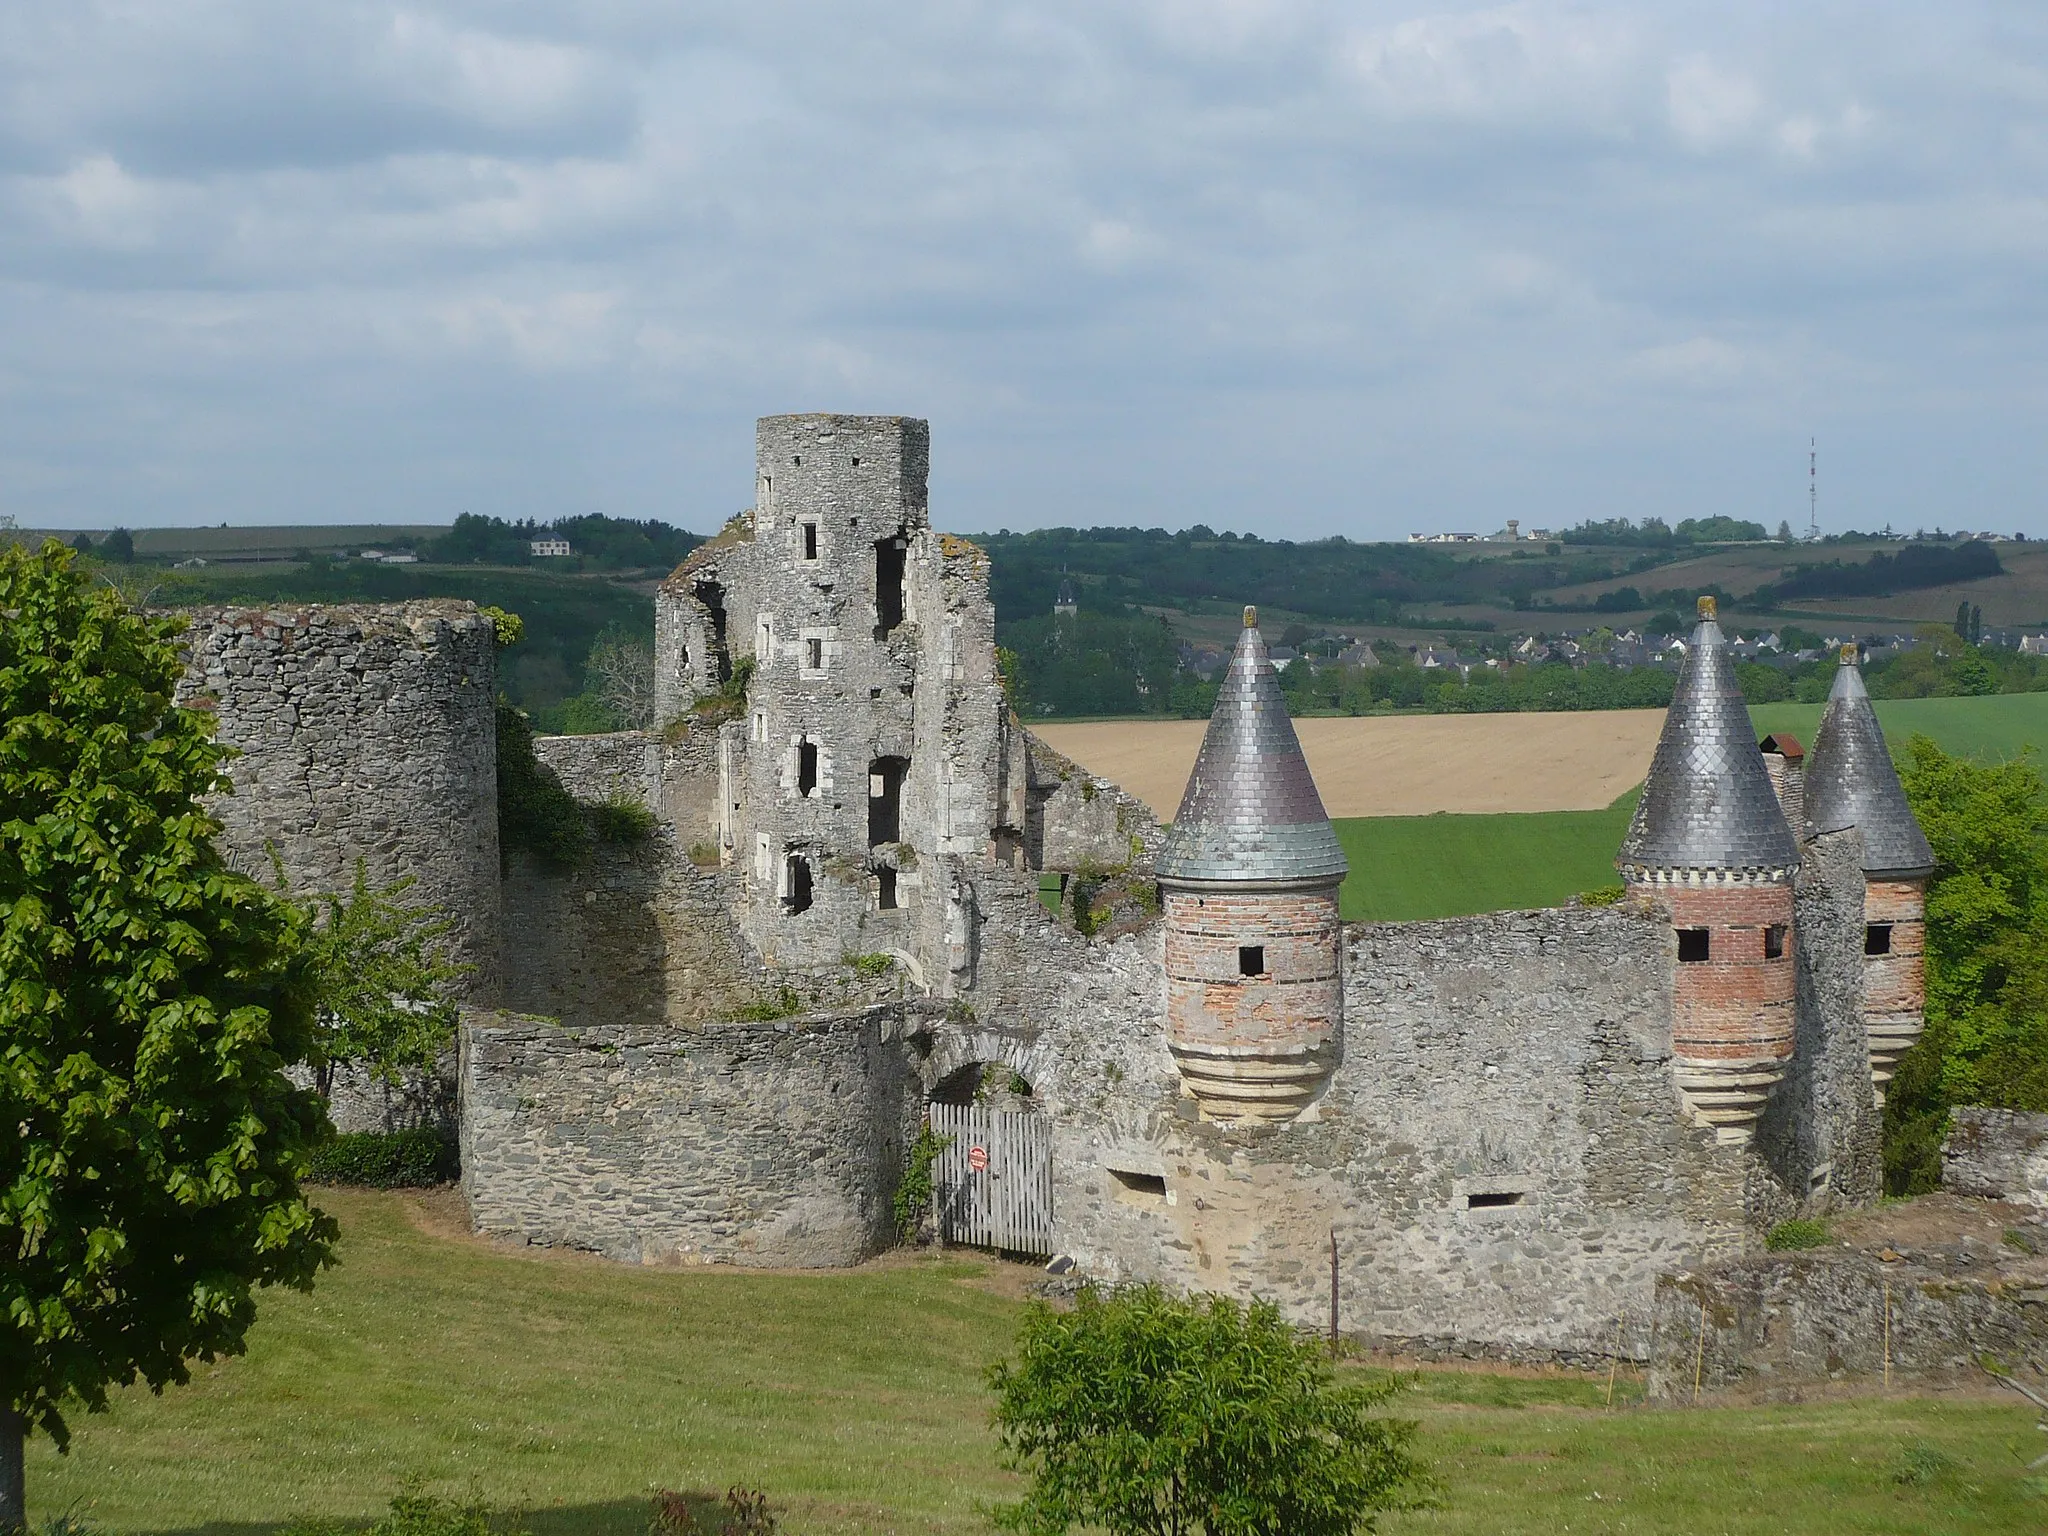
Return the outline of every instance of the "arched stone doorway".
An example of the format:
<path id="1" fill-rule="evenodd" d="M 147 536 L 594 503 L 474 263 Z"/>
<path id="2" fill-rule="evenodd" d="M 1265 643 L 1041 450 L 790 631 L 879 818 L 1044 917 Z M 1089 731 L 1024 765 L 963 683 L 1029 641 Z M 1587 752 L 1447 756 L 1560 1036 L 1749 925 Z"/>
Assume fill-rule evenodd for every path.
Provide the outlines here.
<path id="1" fill-rule="evenodd" d="M 1036 1258 L 1053 1252 L 1051 1125 L 1038 1101 L 1036 1087 L 1020 1067 L 1006 1060 L 971 1059 L 957 1062 L 936 1076 L 927 1109 L 933 1131 L 947 1140 L 932 1169 L 940 1241 Z"/>

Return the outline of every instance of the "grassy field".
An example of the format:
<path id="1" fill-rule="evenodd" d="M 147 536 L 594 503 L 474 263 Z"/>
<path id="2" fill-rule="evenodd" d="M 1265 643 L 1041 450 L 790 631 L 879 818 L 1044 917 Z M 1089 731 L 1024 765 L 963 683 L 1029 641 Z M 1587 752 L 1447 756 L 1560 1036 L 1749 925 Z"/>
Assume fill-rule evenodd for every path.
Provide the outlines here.
<path id="1" fill-rule="evenodd" d="M 1580 891 L 1615 883 L 1613 860 L 1637 798 L 1633 790 L 1605 810 L 1483 815 L 1458 814 L 1340 819 L 1334 822 L 1352 868 L 1339 896 L 1346 920 L 1406 921 L 1525 907 L 1554 906 Z M 2005 758 L 2048 742 L 2048 693 L 1972 698 L 1878 701 L 1879 718 L 1895 751 L 1915 732 L 1927 734 L 1949 751 L 1983 758 Z M 1790 730 L 1811 748 L 1822 705 L 1773 704 L 1750 711 L 1758 734 Z M 1513 723 L 1525 717 L 1465 717 Z M 1599 715 L 1573 717 L 1597 725 Z"/>
<path id="2" fill-rule="evenodd" d="M 1874 706 L 1895 756 L 1912 733 L 1927 734 L 1948 752 L 1988 759 L 2012 758 L 2027 749 L 2048 747 L 2048 693 L 1999 695 L 1987 697 L 1878 700 Z M 1752 707 L 1751 714 L 1760 736 L 1778 730 L 1791 730 L 1810 749 L 1824 705 L 1782 703 Z"/>
<path id="3" fill-rule="evenodd" d="M 1340 891 L 1340 913 L 1345 920 L 1406 921 L 1509 909 L 1557 906 L 1577 892 L 1617 883 L 1613 859 L 1632 815 L 1637 794 L 1633 789 L 1605 810 L 1508 814 L 1354 818 L 1333 821 L 1351 869 Z"/>
<path id="4" fill-rule="evenodd" d="M 506 1252 L 456 1234 L 447 1200 L 331 1191 L 321 1197 L 344 1225 L 343 1263 L 309 1296 L 267 1297 L 248 1356 L 202 1369 L 184 1390 L 121 1393 L 109 1414 L 80 1420 L 69 1457 L 33 1443 L 28 1472 L 35 1520 L 71 1509 L 105 1531 L 254 1536 L 298 1515 L 369 1517 L 408 1476 L 437 1491 L 525 1503 L 536 1536 L 641 1536 L 652 1487 L 764 1487 L 792 1533 L 987 1531 L 979 1506 L 1011 1486 L 994 1464 L 980 1371 L 1011 1342 L 1018 1316 L 1013 1272 L 970 1258 L 897 1258 L 835 1275 L 636 1270 L 579 1257 Z M 1808 1405 L 1645 1410 L 1625 1374 L 1618 1408 L 1603 1406 L 1604 1382 L 1575 1375 L 1517 1376 L 1427 1371 L 1403 1405 L 1447 1490 L 1441 1507 L 1387 1520 L 1389 1533 L 1859 1533 L 2036 1532 L 2048 1517 L 2048 1484 L 2022 1470 L 2040 1446 L 2024 1408 L 1991 1398 L 1870 1394 Z"/>

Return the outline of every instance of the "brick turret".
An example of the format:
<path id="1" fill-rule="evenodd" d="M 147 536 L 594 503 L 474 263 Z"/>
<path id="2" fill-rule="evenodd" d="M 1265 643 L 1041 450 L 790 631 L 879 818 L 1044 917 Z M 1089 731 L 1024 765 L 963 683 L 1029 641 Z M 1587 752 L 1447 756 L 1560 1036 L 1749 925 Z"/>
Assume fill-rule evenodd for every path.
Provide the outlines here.
<path id="1" fill-rule="evenodd" d="M 1881 1103 L 1898 1058 L 1918 1038 L 1924 1026 L 1925 882 L 1935 866 L 1932 851 L 1906 800 L 1860 674 L 1855 644 L 1842 646 L 1838 671 L 1816 740 L 1804 789 L 1803 834 L 1810 837 L 1854 827 L 1863 832 L 1863 871 L 1865 879 L 1864 1020 L 1874 1094 Z"/>
<path id="2" fill-rule="evenodd" d="M 1626 884 L 1666 905 L 1672 915 L 1675 960 L 1673 1047 L 1676 1082 L 1687 1109 L 1728 1143 L 1747 1142 L 1770 1090 L 1784 1075 L 1794 1044 L 1793 881 L 1799 863 L 1797 844 L 1781 809 L 1754 734 L 1710 596 L 1705 598 L 1639 805 L 1616 862 Z"/>
<path id="3" fill-rule="evenodd" d="M 1242 633 L 1158 869 L 1165 916 L 1168 1037 L 1183 1083 L 1205 1118 L 1230 1122 L 1289 1121 L 1310 1104 L 1337 1063 L 1342 1047 L 1342 949 L 1337 892 L 1348 868 L 1297 741 L 1253 608 L 1247 608 Z"/>

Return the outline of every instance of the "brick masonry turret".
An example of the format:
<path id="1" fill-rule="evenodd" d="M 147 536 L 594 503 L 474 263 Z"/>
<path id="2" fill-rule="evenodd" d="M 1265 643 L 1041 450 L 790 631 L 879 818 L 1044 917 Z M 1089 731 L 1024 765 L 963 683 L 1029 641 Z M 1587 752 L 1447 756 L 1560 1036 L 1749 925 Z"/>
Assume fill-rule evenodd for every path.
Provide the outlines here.
<path id="1" fill-rule="evenodd" d="M 1244 629 L 1159 866 L 1164 911 L 1168 1041 L 1186 1092 L 1196 1100 L 1204 1118 L 1228 1122 L 1284 1121 L 1297 1117 L 1312 1103 L 1340 1059 L 1342 1047 L 1342 944 L 1337 891 L 1348 868 L 1297 742 L 1253 609 L 1247 609 Z"/>
<path id="2" fill-rule="evenodd" d="M 1865 909 L 1864 1018 L 1873 1090 L 1881 1103 L 1898 1059 L 1925 1028 L 1925 883 L 1934 866 L 1933 853 L 1906 800 L 1859 672 L 1856 646 L 1843 646 L 1838 671 L 1815 743 L 1811 772 L 1804 786 L 1804 836 L 1811 838 L 1853 827 L 1862 832 Z"/>
<path id="3" fill-rule="evenodd" d="M 1634 820 L 1617 861 L 1626 885 L 1669 908 L 1675 968 L 1673 1028 L 1674 1076 L 1686 1108 L 1726 1143 L 1747 1143 L 1771 1089 L 1784 1075 L 1794 1048 L 1793 885 L 1799 855 L 1753 732 L 1716 617 L 1713 598 L 1700 599 L 1700 615 Z"/>

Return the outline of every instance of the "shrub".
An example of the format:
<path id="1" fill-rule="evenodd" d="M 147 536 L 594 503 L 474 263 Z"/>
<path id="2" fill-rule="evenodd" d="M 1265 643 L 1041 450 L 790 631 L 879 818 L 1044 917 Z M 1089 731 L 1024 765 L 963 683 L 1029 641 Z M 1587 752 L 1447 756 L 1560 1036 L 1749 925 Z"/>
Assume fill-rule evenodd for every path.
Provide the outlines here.
<path id="1" fill-rule="evenodd" d="M 579 805 L 552 770 L 539 762 L 534 753 L 532 725 L 520 711 L 501 704 L 497 712 L 497 776 L 499 829 L 502 858 L 521 847 L 533 853 L 545 864 L 571 869 L 582 862 L 588 850 L 589 828 Z"/>
<path id="2" fill-rule="evenodd" d="M 309 1162 L 307 1178 L 322 1182 L 384 1189 L 426 1187 L 451 1181 L 459 1175 L 458 1149 L 434 1129 L 424 1127 L 402 1131 L 340 1134 L 314 1151 Z"/>
<path id="3" fill-rule="evenodd" d="M 774 1536 L 777 1526 L 764 1492 L 737 1486 L 728 1489 L 722 1501 L 702 1493 L 682 1493 L 666 1490 L 657 1493 L 649 1525 L 649 1536 Z"/>
<path id="4" fill-rule="evenodd" d="M 953 1141 L 952 1137 L 935 1133 L 927 1120 L 906 1152 L 905 1168 L 893 1197 L 892 1208 L 899 1234 L 906 1243 L 915 1239 L 920 1225 L 931 1208 L 934 1191 L 933 1167 L 938 1157 Z"/>
<path id="5" fill-rule="evenodd" d="M 330 1520 L 299 1520 L 285 1527 L 282 1536 L 399 1536 L 528 1536 L 525 1524 L 516 1512 L 498 1509 L 476 1498 L 458 1502 L 408 1489 L 392 1499 L 388 1514 L 366 1527 Z"/>
<path id="6" fill-rule="evenodd" d="M 774 995 L 741 1008 L 733 1015 L 737 1020 L 763 1022 L 786 1018 L 798 1012 L 803 1001 L 794 989 L 786 984 L 779 987 Z"/>
<path id="7" fill-rule="evenodd" d="M 858 976 L 864 978 L 875 978 L 889 974 L 895 968 L 896 962 L 892 955 L 885 953 L 847 953 L 842 962 Z"/>
<path id="8" fill-rule="evenodd" d="M 1770 1229 L 1765 1238 L 1766 1248 L 1771 1251 L 1796 1251 L 1822 1247 L 1830 1241 L 1830 1231 L 1826 1222 L 1821 1220 L 1794 1218 L 1779 1223 Z"/>
<path id="9" fill-rule="evenodd" d="M 640 802 L 623 795 L 618 795 L 591 807 L 592 824 L 599 840 L 619 844 L 634 844 L 644 842 L 653 837 L 659 822 L 653 811 Z"/>
<path id="10" fill-rule="evenodd" d="M 1617 905 L 1624 899 L 1627 889 L 1623 886 L 1619 884 L 1595 888 L 1579 893 L 1578 901 L 1582 907 L 1605 907 Z"/>
<path id="11" fill-rule="evenodd" d="M 1046 1536 L 1089 1525 L 1120 1536 L 1159 1532 L 1286 1532 L 1290 1536 L 1343 1536 L 1372 1529 L 1377 1510 L 1413 1505 L 1427 1478 L 1410 1451 L 1415 1425 L 1369 1412 L 1401 1389 L 1395 1378 L 1339 1383 L 1320 1343 L 1296 1333 L 1269 1302 L 1244 1305 L 1226 1297 L 1181 1298 L 1153 1285 L 1107 1294 L 1085 1287 L 1067 1314 L 1036 1302 L 1026 1314 L 1015 1363 L 999 1362 L 988 1374 L 998 1402 L 993 1416 L 1005 1464 L 1030 1479 L 1023 1499 L 994 1511 L 998 1523 L 1012 1530 Z"/>

